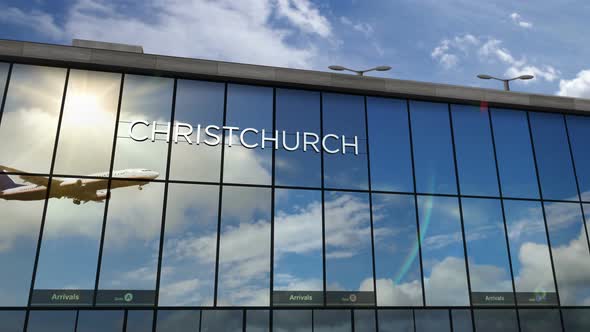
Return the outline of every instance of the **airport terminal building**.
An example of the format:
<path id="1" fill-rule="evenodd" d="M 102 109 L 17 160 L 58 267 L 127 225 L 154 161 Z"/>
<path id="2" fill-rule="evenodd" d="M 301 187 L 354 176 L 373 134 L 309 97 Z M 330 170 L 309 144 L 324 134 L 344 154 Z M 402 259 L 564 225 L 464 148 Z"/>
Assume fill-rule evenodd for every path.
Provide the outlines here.
<path id="1" fill-rule="evenodd" d="M 139 47 L 82 41 L 64 46 L 0 40 L 0 331 L 120 332 L 151 331 L 233 332 L 546 331 L 590 331 L 590 148 L 590 100 L 251 65 L 144 54 Z"/>

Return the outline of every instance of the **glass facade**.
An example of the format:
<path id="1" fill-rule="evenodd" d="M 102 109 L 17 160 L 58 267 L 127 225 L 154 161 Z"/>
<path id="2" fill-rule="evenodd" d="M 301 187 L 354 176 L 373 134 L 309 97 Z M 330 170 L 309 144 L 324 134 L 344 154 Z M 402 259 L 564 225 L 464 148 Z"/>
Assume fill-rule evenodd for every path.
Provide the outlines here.
<path id="1" fill-rule="evenodd" d="M 0 63 L 0 265 L 0 330 L 15 331 L 421 331 L 588 331 L 587 307 L 590 303 L 590 252 L 586 222 L 590 215 L 590 153 L 585 145 L 589 138 L 590 122 L 586 116 L 410 100 L 273 87 L 16 64 Z"/>

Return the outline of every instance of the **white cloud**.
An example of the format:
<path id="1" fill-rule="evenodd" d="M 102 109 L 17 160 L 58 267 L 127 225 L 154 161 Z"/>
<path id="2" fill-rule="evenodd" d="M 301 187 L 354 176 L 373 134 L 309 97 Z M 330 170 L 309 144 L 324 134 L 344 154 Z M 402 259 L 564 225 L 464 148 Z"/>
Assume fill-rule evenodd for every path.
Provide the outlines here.
<path id="1" fill-rule="evenodd" d="M 61 39 L 63 36 L 63 31 L 56 23 L 54 19 L 51 15 L 35 10 L 29 12 L 25 12 L 17 8 L 10 7 L 8 8 L 0 8 L 0 22 L 27 27 L 37 32 L 48 36 L 54 39 Z"/>
<path id="2" fill-rule="evenodd" d="M 307 32 L 316 34 L 322 37 L 329 37 L 332 33 L 330 23 L 309 0 L 277 0 L 278 15 L 286 17 L 291 23 L 297 26 L 302 30 Z"/>
<path id="3" fill-rule="evenodd" d="M 202 287 L 202 282 L 198 279 L 188 279 L 162 285 L 160 289 L 160 304 L 171 304 L 179 306 L 186 305 L 191 305 L 195 303 L 201 303 L 199 288 Z M 213 303 L 212 298 L 209 303 Z"/>
<path id="4" fill-rule="evenodd" d="M 340 22 L 343 24 L 348 25 L 353 25 L 353 23 L 349 18 L 345 16 L 341 16 L 340 18 Z"/>
<path id="5" fill-rule="evenodd" d="M 362 41 L 372 46 L 377 55 L 381 57 L 385 55 L 386 51 L 381 45 L 377 39 L 375 35 L 375 30 L 374 25 L 366 22 L 356 21 L 356 22 L 349 18 L 345 16 L 341 16 L 339 20 L 341 24 L 363 35 L 366 40 Z"/>
<path id="6" fill-rule="evenodd" d="M 565 305 L 586 305 L 590 304 L 590 256 L 588 250 L 588 242 L 582 225 L 578 235 L 565 244 L 559 246 L 553 245 L 553 255 L 555 266 L 555 271 L 557 280 L 561 303 Z"/>
<path id="7" fill-rule="evenodd" d="M 51 15 L 38 12 L 25 12 L 17 8 L 9 7 L 0 14 L 0 21 L 28 26 L 57 41 L 68 42 L 72 38 L 76 38 L 135 44 L 141 44 L 147 53 L 154 53 L 242 62 L 294 67 L 310 67 L 312 60 L 316 53 L 316 48 L 312 42 L 314 37 L 327 38 L 332 36 L 332 29 L 329 21 L 310 0 L 246 0 L 240 1 L 222 0 L 218 1 L 198 0 L 185 1 L 179 0 L 165 0 L 146 2 L 146 11 L 154 14 L 149 17 L 143 17 L 133 12 L 123 10 L 118 3 L 111 0 L 79 0 L 65 13 L 65 21 L 63 25 L 57 25 Z M 297 34 L 303 37 L 301 45 L 295 46 L 287 42 L 288 38 Z M 278 28 L 273 26 L 274 20 L 285 20 L 288 24 Z"/>
<path id="8" fill-rule="evenodd" d="M 326 246 L 330 248 L 331 253 L 336 257 L 347 257 L 346 253 L 353 251 L 356 253 L 356 249 L 365 247 L 370 239 L 370 223 L 368 214 L 369 208 L 367 202 L 361 201 L 352 195 L 342 194 L 333 199 L 327 198 L 325 204 L 326 242 Z"/>
<path id="9" fill-rule="evenodd" d="M 372 25 L 368 23 L 364 22 L 354 22 L 350 19 L 348 17 L 342 16 L 340 18 L 340 22 L 345 25 L 350 27 L 354 30 L 363 34 L 367 37 L 371 37 L 374 33 L 374 29 Z"/>
<path id="10" fill-rule="evenodd" d="M 468 305 L 468 291 L 464 260 L 456 257 L 449 256 L 434 265 L 430 276 L 425 278 L 424 283 L 427 305 Z"/>
<path id="11" fill-rule="evenodd" d="M 463 55 L 464 56 L 468 54 L 471 48 L 480 44 L 480 42 L 478 38 L 470 34 L 466 34 L 461 36 L 456 36 L 451 39 L 443 39 L 440 43 L 431 53 L 431 57 L 436 60 L 447 69 L 455 67 L 459 62 L 459 56 Z"/>
<path id="12" fill-rule="evenodd" d="M 468 34 L 457 36 L 451 39 L 444 39 L 435 47 L 431 53 L 431 57 L 436 60 L 446 69 L 451 69 L 455 67 L 462 61 L 469 58 L 472 51 L 477 51 L 479 62 L 499 63 L 508 67 L 503 74 L 508 77 L 514 77 L 526 74 L 532 74 L 538 79 L 544 80 L 548 82 L 552 82 L 559 78 L 560 74 L 559 70 L 550 65 L 532 65 L 524 56 L 519 59 L 513 56 L 512 52 L 506 48 L 502 46 L 502 41 L 494 38 L 490 38 L 486 39 Z M 518 81 L 526 84 L 528 81 Z"/>
<path id="13" fill-rule="evenodd" d="M 305 279 L 299 278 L 290 274 L 283 274 L 275 272 L 274 281 L 275 285 L 274 290 L 291 290 L 314 291 L 321 291 L 323 288 L 323 280 L 319 278 L 311 278 Z M 321 271 L 317 270 L 318 273 L 321 277 Z"/>
<path id="14" fill-rule="evenodd" d="M 420 280 L 413 280 L 410 282 L 400 284 L 396 284 L 392 279 L 376 279 L 377 295 L 377 304 L 381 306 L 422 306 L 422 285 Z M 359 291 L 373 291 L 373 278 L 367 278 L 362 282 Z"/>
<path id="15" fill-rule="evenodd" d="M 575 97 L 582 98 L 586 98 L 590 99 L 590 69 L 586 69 L 579 72 L 576 77 L 570 80 L 565 79 L 561 79 L 559 83 L 559 91 L 556 93 L 561 96 Z"/>
<path id="16" fill-rule="evenodd" d="M 533 26 L 534 25 L 530 22 L 523 20 L 522 16 L 518 13 L 514 12 L 510 15 L 512 22 L 523 28 L 528 29 L 532 28 Z"/>
<path id="17" fill-rule="evenodd" d="M 530 65 L 526 65 L 524 66 L 513 66 L 509 67 L 505 73 L 507 77 L 516 77 L 521 75 L 530 74 L 536 78 L 540 78 L 548 82 L 552 82 L 559 78 L 560 74 L 558 70 L 551 66 L 547 65 L 541 67 Z M 519 81 L 525 83 L 529 81 L 527 81 Z"/>
<path id="18" fill-rule="evenodd" d="M 320 201 L 315 201 L 306 206 L 298 208 L 295 213 L 286 213 L 285 211 L 279 210 L 275 216 L 275 257 L 280 257 L 289 253 L 300 254 L 305 254 L 323 249 L 322 248 L 322 207 Z"/>
<path id="19" fill-rule="evenodd" d="M 506 77 L 514 77 L 525 74 L 532 74 L 538 79 L 542 79 L 546 81 L 551 82 L 559 78 L 560 72 L 552 66 L 546 65 L 537 66 L 529 64 L 527 58 L 523 57 L 520 59 L 515 58 L 509 50 L 502 46 L 502 41 L 497 39 L 490 39 L 479 48 L 478 53 L 482 61 L 499 62 L 508 66 L 508 68 L 505 72 Z M 529 82 L 527 81 L 518 81 L 521 82 Z"/>

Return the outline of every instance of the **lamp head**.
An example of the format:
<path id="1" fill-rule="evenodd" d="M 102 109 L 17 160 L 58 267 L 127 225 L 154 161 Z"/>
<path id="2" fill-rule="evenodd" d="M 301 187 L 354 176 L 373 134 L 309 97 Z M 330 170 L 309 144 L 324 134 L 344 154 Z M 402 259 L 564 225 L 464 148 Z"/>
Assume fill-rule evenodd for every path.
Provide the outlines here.
<path id="1" fill-rule="evenodd" d="M 346 69 L 342 66 L 336 65 L 330 65 L 328 68 L 332 70 L 338 71 L 342 71 Z"/>
<path id="2" fill-rule="evenodd" d="M 534 76 L 532 75 L 522 75 L 518 77 L 518 79 L 525 80 L 529 80 L 534 78 Z"/>
<path id="3" fill-rule="evenodd" d="M 374 69 L 377 71 L 387 71 L 391 69 L 391 67 L 389 66 L 385 66 L 385 65 L 383 66 L 379 66 Z"/>
<path id="4" fill-rule="evenodd" d="M 477 78 L 488 80 L 493 78 L 492 76 L 484 74 L 480 74 L 476 76 L 479 77 Z"/>

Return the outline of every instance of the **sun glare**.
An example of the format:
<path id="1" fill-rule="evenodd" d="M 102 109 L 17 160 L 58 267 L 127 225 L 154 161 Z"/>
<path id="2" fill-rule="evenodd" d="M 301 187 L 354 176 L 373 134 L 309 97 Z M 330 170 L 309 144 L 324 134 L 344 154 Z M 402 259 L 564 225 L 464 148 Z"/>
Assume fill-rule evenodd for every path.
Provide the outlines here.
<path id="1" fill-rule="evenodd" d="M 102 120 L 106 115 L 101 104 L 100 100 L 97 96 L 90 94 L 75 94 L 70 97 L 68 105 L 67 120 L 80 124 L 92 124 Z"/>

